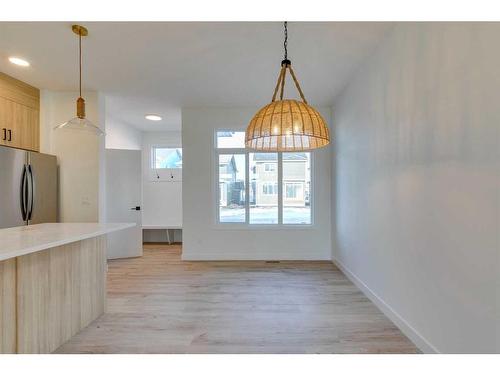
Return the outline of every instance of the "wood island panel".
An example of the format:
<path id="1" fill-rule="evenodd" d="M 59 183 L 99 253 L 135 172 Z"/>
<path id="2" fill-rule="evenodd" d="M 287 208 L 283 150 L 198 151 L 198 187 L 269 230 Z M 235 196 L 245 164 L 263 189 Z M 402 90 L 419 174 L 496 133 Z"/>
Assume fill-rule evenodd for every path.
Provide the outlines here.
<path id="1" fill-rule="evenodd" d="M 10 259 L 8 260 L 0 261 L 0 353 L 16 353 L 16 295 L 15 291 L 16 281 L 16 259 Z"/>
<path id="2" fill-rule="evenodd" d="M 32 254 L 17 257 L 17 353 L 49 353 L 53 351 L 98 317 L 105 312 L 106 284 L 106 236 L 99 236 L 37 252 Z"/>

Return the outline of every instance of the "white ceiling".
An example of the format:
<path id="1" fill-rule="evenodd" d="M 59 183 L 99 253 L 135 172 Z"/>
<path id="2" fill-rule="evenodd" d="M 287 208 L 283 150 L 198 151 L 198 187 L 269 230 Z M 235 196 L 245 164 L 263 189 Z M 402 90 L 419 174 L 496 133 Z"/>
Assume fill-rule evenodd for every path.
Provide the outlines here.
<path id="1" fill-rule="evenodd" d="M 283 27 L 281 22 L 218 22 L 210 23 L 188 22 L 99 22 L 83 23 L 90 31 L 83 43 L 84 63 L 84 89 L 103 92 L 108 99 L 107 109 L 112 117 L 146 131 L 180 129 L 182 107 L 219 106 L 254 106 L 263 105 L 270 100 L 283 55 Z M 373 49 L 393 24 L 387 23 L 334 22 L 330 23 L 303 23 L 291 22 L 288 27 L 289 31 L 288 52 L 307 100 L 314 105 L 331 105 L 335 96 L 358 65 Z M 77 38 L 71 31 L 71 22 L 24 23 L 0 22 L 0 70 L 37 87 L 54 90 L 75 90 L 77 86 Z M 6 58 L 13 55 L 23 57 L 32 64 L 28 69 L 10 64 Z M 145 113 L 154 113 L 163 116 L 162 122 L 152 122 L 144 119 Z M 289 95 L 297 96 L 295 91 L 288 91 Z"/>

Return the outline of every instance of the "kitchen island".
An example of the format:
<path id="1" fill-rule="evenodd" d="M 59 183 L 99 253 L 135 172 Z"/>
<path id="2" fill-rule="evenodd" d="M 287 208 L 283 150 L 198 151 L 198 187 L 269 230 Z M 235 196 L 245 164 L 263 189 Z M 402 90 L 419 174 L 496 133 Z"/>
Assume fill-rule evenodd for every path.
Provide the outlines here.
<path id="1" fill-rule="evenodd" d="M 0 229 L 0 353 L 50 353 L 105 312 L 106 298 L 106 234 L 135 226 L 131 223 L 48 223 L 34 225 Z"/>

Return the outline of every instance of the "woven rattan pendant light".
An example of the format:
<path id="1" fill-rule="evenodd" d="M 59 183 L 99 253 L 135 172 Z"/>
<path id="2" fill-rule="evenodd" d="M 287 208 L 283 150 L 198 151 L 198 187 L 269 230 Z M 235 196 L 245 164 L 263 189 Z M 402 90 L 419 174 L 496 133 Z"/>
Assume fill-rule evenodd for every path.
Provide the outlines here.
<path id="1" fill-rule="evenodd" d="M 330 133 L 323 117 L 312 107 L 308 104 L 292 68 L 292 64 L 288 58 L 287 46 L 288 38 L 287 22 L 285 22 L 285 40 L 283 44 L 285 51 L 285 57 L 281 63 L 281 67 L 271 103 L 260 109 L 250 122 L 245 133 L 245 145 L 249 148 L 262 151 L 298 151 L 309 150 L 325 146 L 330 143 Z M 285 86 L 285 78 L 288 70 L 303 101 L 283 99 L 283 93 Z M 281 98 L 276 100 L 279 89 Z"/>
<path id="2" fill-rule="evenodd" d="M 76 112 L 77 116 L 59 125 L 54 128 L 55 130 L 62 129 L 83 130 L 88 131 L 97 135 L 103 135 L 104 133 L 98 126 L 94 125 L 91 121 L 86 118 L 85 111 L 85 101 L 82 96 L 82 50 L 81 46 L 82 38 L 83 37 L 88 35 L 88 31 L 85 27 L 78 25 L 72 25 L 72 31 L 79 36 L 79 96 L 77 100 L 76 107 Z"/>
<path id="3" fill-rule="evenodd" d="M 318 111 L 309 105 L 306 100 L 291 65 L 291 61 L 287 57 L 287 22 L 284 22 L 285 38 L 284 45 L 285 53 L 271 103 L 260 109 L 250 122 L 246 130 L 245 145 L 249 148 L 262 151 L 301 151 L 315 149 L 328 145 L 330 141 L 329 130 L 324 120 Z M 283 99 L 285 79 L 288 70 L 303 101 Z M 280 93 L 280 99 L 276 100 L 278 89 Z"/>

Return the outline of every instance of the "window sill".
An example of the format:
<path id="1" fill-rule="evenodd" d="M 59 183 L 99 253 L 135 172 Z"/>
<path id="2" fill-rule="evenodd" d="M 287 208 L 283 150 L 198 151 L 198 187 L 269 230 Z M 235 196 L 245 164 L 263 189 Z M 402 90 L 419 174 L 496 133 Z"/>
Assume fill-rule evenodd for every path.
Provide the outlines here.
<path id="1" fill-rule="evenodd" d="M 278 231 L 285 230 L 283 231 L 292 230 L 306 230 L 304 231 L 315 229 L 313 224 L 257 224 L 248 224 L 244 223 L 240 224 L 234 223 L 228 223 L 226 224 L 220 223 L 213 225 L 213 229 L 217 230 L 240 231 L 252 231 L 259 230 L 257 231 L 280 230 Z"/>

